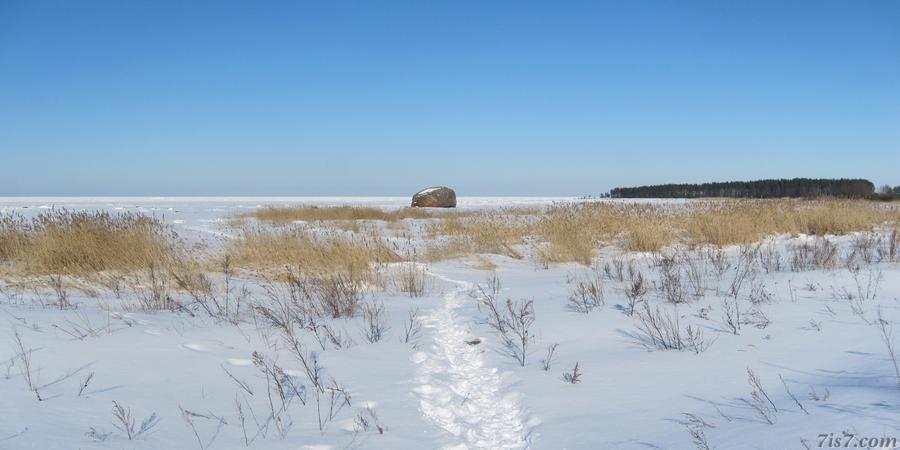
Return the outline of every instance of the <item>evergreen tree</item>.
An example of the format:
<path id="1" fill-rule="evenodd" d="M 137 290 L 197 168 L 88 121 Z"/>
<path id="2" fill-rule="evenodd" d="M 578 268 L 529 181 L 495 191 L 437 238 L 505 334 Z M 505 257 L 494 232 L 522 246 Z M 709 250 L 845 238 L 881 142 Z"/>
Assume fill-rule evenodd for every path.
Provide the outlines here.
<path id="1" fill-rule="evenodd" d="M 719 182 L 696 184 L 668 184 L 633 187 L 622 187 L 611 189 L 609 196 L 615 198 L 692 198 L 715 197 L 752 198 L 813 197 L 828 196 L 851 198 L 868 197 L 873 195 L 875 191 L 874 184 L 865 179 L 819 179 L 795 178 L 793 179 L 771 179 L 767 180 Z"/>

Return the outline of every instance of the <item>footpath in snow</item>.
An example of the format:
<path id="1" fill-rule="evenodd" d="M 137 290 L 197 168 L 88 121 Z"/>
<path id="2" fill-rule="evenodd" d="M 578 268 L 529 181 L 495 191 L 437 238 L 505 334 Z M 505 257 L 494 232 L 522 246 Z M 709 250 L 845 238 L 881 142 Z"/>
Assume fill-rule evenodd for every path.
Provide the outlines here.
<path id="1" fill-rule="evenodd" d="M 472 337 L 465 322 L 457 313 L 466 293 L 473 287 L 468 283 L 436 275 L 439 279 L 452 283 L 456 287 L 444 296 L 444 305 L 423 319 L 423 326 L 431 331 L 433 339 L 427 351 L 414 354 L 412 359 L 418 366 L 415 391 L 421 399 L 420 406 L 424 414 L 432 421 L 452 435 L 457 444 L 451 448 L 477 448 L 508 449 L 527 448 L 530 436 L 517 400 L 518 395 L 513 392 L 505 392 L 501 376 L 496 368 L 487 367 L 482 357 L 483 347 L 471 344 Z"/>

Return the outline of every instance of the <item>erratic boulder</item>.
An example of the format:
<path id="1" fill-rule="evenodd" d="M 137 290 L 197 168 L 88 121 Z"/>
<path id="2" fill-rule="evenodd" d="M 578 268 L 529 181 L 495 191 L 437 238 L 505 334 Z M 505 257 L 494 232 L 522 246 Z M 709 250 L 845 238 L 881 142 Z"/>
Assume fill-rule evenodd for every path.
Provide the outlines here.
<path id="1" fill-rule="evenodd" d="M 444 207 L 446 208 L 456 207 L 456 195 L 453 189 L 442 186 L 432 187 L 417 192 L 412 198 L 411 207 Z"/>

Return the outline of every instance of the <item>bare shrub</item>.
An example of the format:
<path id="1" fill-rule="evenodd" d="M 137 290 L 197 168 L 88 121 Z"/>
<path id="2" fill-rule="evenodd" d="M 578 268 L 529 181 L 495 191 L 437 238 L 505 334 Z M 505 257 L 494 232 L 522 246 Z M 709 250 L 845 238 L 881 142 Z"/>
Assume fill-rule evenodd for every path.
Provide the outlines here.
<path id="1" fill-rule="evenodd" d="M 535 319 L 533 304 L 533 300 L 523 300 L 514 302 L 508 299 L 504 310 L 504 315 L 502 319 L 506 332 L 500 334 L 504 345 L 509 355 L 516 359 L 523 368 L 525 365 L 529 347 L 534 340 L 534 336 L 531 328 L 534 323 Z"/>
<path id="2" fill-rule="evenodd" d="M 426 290 L 427 272 L 418 264 L 414 261 L 401 263 L 393 272 L 393 286 L 399 291 L 407 294 L 411 297 L 418 297 L 423 296 Z"/>
<path id="3" fill-rule="evenodd" d="M 372 405 L 367 405 L 365 409 L 361 409 L 354 419 L 354 431 L 358 433 L 361 432 L 367 432 L 371 429 L 373 429 L 380 435 L 384 434 L 386 429 L 380 420 Z"/>
<path id="4" fill-rule="evenodd" d="M 732 299 L 724 298 L 722 301 L 722 308 L 723 314 L 722 321 L 731 333 L 735 335 L 739 335 L 741 330 L 741 325 L 742 321 L 740 307 L 737 297 L 730 298 Z"/>
<path id="5" fill-rule="evenodd" d="M 33 366 L 32 358 L 32 354 L 34 350 L 30 348 L 26 349 L 21 336 L 17 328 L 14 328 L 15 359 L 20 373 L 25 381 L 28 388 L 39 402 L 44 400 L 39 390 L 40 389 L 39 382 L 40 370 Z"/>
<path id="6" fill-rule="evenodd" d="M 707 259 L 712 267 L 717 280 L 721 280 L 721 279 L 731 266 L 731 262 L 724 250 L 717 248 L 705 248 L 705 254 Z"/>
<path id="7" fill-rule="evenodd" d="M 744 402 L 754 410 L 760 418 L 770 425 L 774 424 L 775 419 L 778 409 L 773 402 L 762 385 L 761 381 L 757 374 L 751 369 L 747 367 L 748 383 L 751 387 L 750 400 L 744 399 Z"/>
<path id="8" fill-rule="evenodd" d="M 95 374 L 93 371 L 88 376 L 80 380 L 79 385 L 78 397 L 81 397 L 83 395 L 93 379 Z"/>
<path id="9" fill-rule="evenodd" d="M 700 329 L 689 325 L 683 331 L 680 325 L 678 315 L 671 315 L 657 307 L 653 309 L 645 303 L 643 309 L 638 312 L 636 327 L 644 344 L 650 347 L 662 350 L 690 350 L 698 354 L 708 349 L 712 342 L 706 339 Z"/>
<path id="10" fill-rule="evenodd" d="M 697 450 L 713 450 L 707 439 L 702 429 L 695 427 L 687 426 L 686 428 L 690 435 L 692 439 L 694 445 Z"/>
<path id="11" fill-rule="evenodd" d="M 501 281 L 499 277 L 496 273 L 492 273 L 488 276 L 486 284 L 478 284 L 471 295 L 477 302 L 479 312 L 483 309 L 488 313 L 488 325 L 500 334 L 506 334 L 507 330 L 506 324 L 502 315 L 503 306 L 499 296 L 501 289 Z"/>
<path id="12" fill-rule="evenodd" d="M 68 318 L 65 319 L 66 325 L 63 326 L 54 324 L 53 327 L 65 333 L 74 339 L 79 340 L 83 340 L 89 337 L 96 337 L 100 335 L 101 329 L 94 327 L 91 322 L 90 317 L 88 314 L 82 311 L 75 311 L 74 313 L 78 321 L 79 322 L 74 322 Z"/>
<path id="13" fill-rule="evenodd" d="M 604 274 L 610 279 L 618 280 L 620 282 L 624 282 L 625 272 L 625 258 L 621 255 L 617 255 L 611 260 L 612 264 L 609 262 L 604 263 L 603 270 Z M 629 267 L 633 267 L 632 261 L 629 261 Z"/>
<path id="14" fill-rule="evenodd" d="M 789 246 L 791 254 L 790 264 L 793 271 L 797 272 L 813 270 L 831 270 L 836 267 L 838 260 L 838 248 L 833 242 L 826 238 L 822 237 L 817 237 L 812 243 L 806 242 Z"/>
<path id="15" fill-rule="evenodd" d="M 815 321 L 814 319 L 810 319 L 808 323 L 811 329 L 816 331 L 821 332 L 822 328 L 822 324 L 821 321 Z"/>
<path id="16" fill-rule="evenodd" d="M 220 261 L 219 266 L 222 276 L 222 281 L 219 286 L 203 272 L 194 267 L 183 265 L 177 269 L 170 270 L 170 274 L 174 280 L 178 288 L 188 293 L 194 301 L 193 305 L 203 310 L 210 316 L 236 325 L 240 321 L 243 303 L 248 295 L 247 289 L 241 289 L 238 293 L 234 292 L 233 280 L 235 272 L 232 256 L 227 254 Z"/>
<path id="17" fill-rule="evenodd" d="M 154 311 L 173 310 L 177 304 L 170 294 L 169 280 L 167 276 L 155 262 L 149 261 L 145 271 L 146 279 L 142 282 L 138 282 L 135 287 L 135 291 L 141 308 L 146 311 Z"/>
<path id="18" fill-rule="evenodd" d="M 411 343 L 417 341 L 420 336 L 422 328 L 422 324 L 419 317 L 419 308 L 408 310 L 408 317 L 404 322 L 403 332 L 400 339 L 402 343 Z"/>
<path id="19" fill-rule="evenodd" d="M 544 371 L 549 371 L 552 365 L 556 358 L 556 351 L 559 345 L 555 343 L 548 346 L 545 357 L 541 361 L 541 366 Z"/>
<path id="20" fill-rule="evenodd" d="M 700 416 L 696 414 L 690 413 L 681 413 L 686 418 L 688 422 L 687 426 L 695 428 L 715 428 L 715 426 L 711 424 L 704 419 Z"/>
<path id="21" fill-rule="evenodd" d="M 881 307 L 879 306 L 875 323 L 880 333 L 882 340 L 886 347 L 888 356 L 893 365 L 898 385 L 900 385 L 900 365 L 898 365 L 897 357 L 894 344 L 893 335 L 893 327 L 888 321 L 883 318 Z"/>
<path id="22" fill-rule="evenodd" d="M 881 244 L 877 249 L 879 260 L 883 261 L 894 262 L 898 260 L 898 256 L 900 256 L 900 232 L 895 228 L 881 240 Z"/>
<path id="23" fill-rule="evenodd" d="M 853 259 L 858 258 L 867 265 L 871 264 L 876 261 L 879 255 L 877 249 L 881 247 L 881 236 L 875 232 L 865 231 L 852 236 L 850 250 Z"/>
<path id="24" fill-rule="evenodd" d="M 535 340 L 531 329 L 535 320 L 533 300 L 523 300 L 514 302 L 510 299 L 506 300 L 505 304 L 499 300 L 500 284 L 499 278 L 494 274 L 488 278 L 487 286 L 478 285 L 472 295 L 478 303 L 480 309 L 485 309 L 488 315 L 487 323 L 499 336 L 506 354 L 514 358 L 524 368 L 527 359 L 529 346 Z"/>
<path id="25" fill-rule="evenodd" d="M 629 276 L 624 288 L 624 292 L 627 302 L 625 311 L 628 316 L 632 316 L 634 314 L 636 307 L 644 301 L 644 297 L 648 293 L 649 287 L 640 271 L 634 270 L 636 271 L 629 271 Z"/>
<path id="26" fill-rule="evenodd" d="M 796 396 L 792 393 L 787 384 L 784 378 L 779 373 L 779 377 L 784 387 L 785 391 L 788 395 L 794 402 L 805 414 L 809 415 L 809 413 L 803 405 Z"/>
<path id="27" fill-rule="evenodd" d="M 247 430 L 247 416 L 240 398 L 236 394 L 235 400 L 235 404 L 237 419 L 241 428 L 242 433 L 241 440 L 242 443 L 245 447 L 250 445 L 255 439 L 255 437 L 251 439 Z M 248 403 L 248 407 L 255 422 L 256 420 L 255 415 Z M 262 433 L 262 428 L 257 421 L 256 424 L 260 434 Z"/>
<path id="28" fill-rule="evenodd" d="M 758 254 L 761 265 L 766 274 L 780 272 L 783 266 L 782 256 L 773 243 L 769 243 L 760 247 Z"/>
<path id="29" fill-rule="evenodd" d="M 389 328 L 387 322 L 384 304 L 379 301 L 371 301 L 363 304 L 362 312 L 364 323 L 363 334 L 365 339 L 370 343 L 375 343 L 380 342 L 387 332 Z"/>
<path id="30" fill-rule="evenodd" d="M 357 343 L 342 330 L 336 330 L 330 326 L 324 321 L 310 323 L 308 327 L 313 333 L 322 350 L 326 350 L 329 344 L 335 349 L 348 348 L 353 346 Z"/>
<path id="31" fill-rule="evenodd" d="M 576 384 L 580 383 L 583 372 L 580 371 L 579 363 L 577 361 L 571 372 L 563 372 L 563 380 L 571 384 Z"/>
<path id="32" fill-rule="evenodd" d="M 316 322 L 319 317 L 339 318 L 344 317 L 353 317 L 357 312 L 364 297 L 361 282 L 350 275 L 339 273 L 316 275 L 288 269 L 284 275 L 277 279 L 267 279 L 263 286 L 267 296 L 272 301 L 267 305 L 254 304 L 254 309 L 276 322 L 296 322 L 303 326 Z M 272 309 L 277 306 L 277 311 Z"/>
<path id="33" fill-rule="evenodd" d="M 576 277 L 573 281 L 574 287 L 568 298 L 569 307 L 573 310 L 578 312 L 587 314 L 598 308 L 602 308 L 605 304 L 604 291 L 602 277 L 599 271 L 595 269 L 584 275 Z"/>
<path id="34" fill-rule="evenodd" d="M 643 310 L 639 311 L 637 315 L 638 322 L 636 326 L 646 339 L 653 347 L 664 350 L 684 350 L 684 343 L 682 337 L 677 315 L 674 316 L 662 311 L 658 306 L 654 311 L 649 305 L 645 304 Z"/>
<path id="35" fill-rule="evenodd" d="M 221 430 L 223 426 L 227 425 L 227 421 L 222 417 L 215 415 L 211 411 L 205 414 L 187 410 L 179 406 L 184 422 L 191 428 L 201 450 L 205 450 L 210 447 Z M 196 421 L 215 422 L 216 427 L 212 434 L 206 442 L 202 439 L 198 430 Z"/>
<path id="36" fill-rule="evenodd" d="M 673 304 L 678 304 L 687 302 L 687 297 L 682 278 L 682 273 L 678 256 L 672 256 L 660 255 L 656 260 L 657 267 L 659 272 L 659 279 L 657 287 L 664 299 Z"/>
<path id="37" fill-rule="evenodd" d="M 326 387 L 327 401 L 328 399 L 327 412 L 324 416 L 326 421 L 324 425 L 321 413 L 320 416 L 320 429 L 324 432 L 326 424 L 332 422 L 343 408 L 351 406 L 351 396 L 348 390 L 342 385 L 337 382 L 332 378 Z M 317 401 L 317 405 L 321 404 L 321 401 Z"/>
<path id="38" fill-rule="evenodd" d="M 873 300 L 876 298 L 879 287 L 883 277 L 880 269 L 867 269 L 865 278 L 862 277 L 861 270 L 858 266 L 850 270 L 852 276 L 857 289 L 857 297 L 864 300 Z"/>
<path id="39" fill-rule="evenodd" d="M 691 436 L 693 444 L 697 450 L 712 450 L 713 448 L 709 443 L 703 431 L 704 428 L 714 428 L 716 427 L 699 416 L 688 413 L 683 413 L 688 420 L 688 422 L 685 426 Z M 719 412 L 720 416 L 724 418 L 730 423 L 733 419 L 726 415 L 716 405 L 716 410 Z"/>
<path id="40" fill-rule="evenodd" d="M 63 276 L 59 274 L 51 275 L 49 277 L 50 284 L 57 298 L 57 304 L 60 310 L 67 309 L 72 306 L 68 298 L 68 292 L 66 287 L 64 284 Z"/>
<path id="41" fill-rule="evenodd" d="M 281 330 L 285 344 L 294 357 L 301 363 L 307 378 L 313 387 L 313 397 L 316 405 L 318 428 L 323 434 L 327 427 L 344 407 L 351 407 L 351 397 L 346 388 L 332 378 L 326 382 L 323 373 L 324 369 L 320 364 L 317 355 L 313 352 L 308 351 L 296 335 L 292 327 L 283 325 Z"/>
<path id="42" fill-rule="evenodd" d="M 287 414 L 288 408 L 294 399 L 299 399 L 300 403 L 306 404 L 306 399 L 304 393 L 294 380 L 273 360 L 258 352 L 254 351 L 251 356 L 254 366 L 264 375 L 266 382 L 266 397 L 269 414 L 268 420 L 275 426 L 276 430 L 281 438 L 285 437 L 291 424 Z"/>
<path id="43" fill-rule="evenodd" d="M 835 300 L 846 301 L 854 315 L 858 316 L 864 323 L 871 324 L 871 323 L 866 316 L 866 309 L 864 305 L 864 299 L 854 293 L 849 291 L 846 287 L 842 287 L 836 290 L 832 287 L 832 296 Z"/>
<path id="44" fill-rule="evenodd" d="M 706 295 L 706 284 L 705 275 L 706 271 L 705 262 L 702 258 L 693 258 L 688 254 L 684 253 L 682 257 L 682 260 L 686 268 L 685 272 L 691 294 L 696 298 L 700 298 Z"/>
<path id="45" fill-rule="evenodd" d="M 757 283 L 753 283 L 747 296 L 747 299 L 751 304 L 756 305 L 773 303 L 775 300 L 774 294 L 767 290 L 765 283 L 761 281 Z"/>
<path id="46" fill-rule="evenodd" d="M 684 336 L 683 340 L 685 344 L 685 348 L 697 354 L 699 354 L 707 350 L 713 343 L 715 339 L 710 340 L 706 338 L 701 329 L 692 325 L 688 325 L 684 331 Z"/>
<path id="47" fill-rule="evenodd" d="M 4 374 L 3 378 L 7 380 L 11 379 L 12 373 L 12 369 L 16 366 L 17 356 L 13 356 L 7 360 L 4 364 L 5 365 L 4 370 Z"/>
<path id="48" fill-rule="evenodd" d="M 114 420 L 113 425 L 118 429 L 125 434 L 128 440 L 133 440 L 145 434 L 154 428 L 159 422 L 159 418 L 154 412 L 142 421 L 139 427 L 136 427 L 136 423 L 130 408 L 126 408 L 116 401 L 113 401 L 113 412 Z"/>
<path id="49" fill-rule="evenodd" d="M 95 442 L 104 442 L 114 433 L 110 432 L 102 432 L 98 430 L 94 427 L 90 427 L 88 431 L 84 435 Z"/>
<path id="50" fill-rule="evenodd" d="M 743 286 L 752 281 L 756 278 L 757 274 L 756 270 L 752 263 L 752 260 L 748 258 L 739 258 L 737 263 L 735 266 L 735 273 L 729 287 L 729 294 L 736 299 L 741 293 Z"/>
<path id="51" fill-rule="evenodd" d="M 830 396 L 830 392 L 826 387 L 821 393 L 816 390 L 814 386 L 810 385 L 810 390 L 808 394 L 808 398 L 813 401 L 819 402 L 820 401 L 827 401 Z"/>

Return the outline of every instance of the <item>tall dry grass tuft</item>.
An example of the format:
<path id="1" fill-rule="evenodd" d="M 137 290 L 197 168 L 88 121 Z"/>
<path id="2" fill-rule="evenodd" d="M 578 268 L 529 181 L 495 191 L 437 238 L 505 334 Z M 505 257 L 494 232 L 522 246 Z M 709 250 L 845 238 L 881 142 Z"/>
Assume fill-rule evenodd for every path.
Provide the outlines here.
<path id="1" fill-rule="evenodd" d="M 455 216 L 448 216 L 427 226 L 427 241 L 426 258 L 432 261 L 454 258 L 467 255 L 488 253 L 508 256 L 520 260 L 523 255 L 514 247 L 523 243 L 528 231 L 527 221 L 521 215 L 495 211 L 469 214 L 465 217 Z"/>
<path id="2" fill-rule="evenodd" d="M 632 221 L 628 228 L 624 234 L 624 248 L 629 251 L 642 252 L 657 252 L 674 241 L 677 235 L 677 230 L 668 227 L 654 220 L 649 221 Z"/>
<path id="3" fill-rule="evenodd" d="M 671 225 L 677 214 L 664 207 L 637 203 L 618 203 L 596 202 L 598 203 L 558 204 L 551 207 L 534 228 L 537 236 L 548 244 L 540 256 L 547 262 L 567 262 L 572 261 L 590 265 L 595 250 L 605 243 L 620 240 L 625 248 L 632 251 L 657 251 L 674 240 L 678 228 Z"/>
<path id="4" fill-rule="evenodd" d="M 604 202 L 554 205 L 531 227 L 538 240 L 544 243 L 540 256 L 545 263 L 574 262 L 590 265 L 595 250 L 603 245 L 619 242 L 624 249 L 631 251 L 656 252 L 667 246 L 680 243 L 698 246 L 710 245 L 719 247 L 757 242 L 767 236 L 782 234 L 810 234 L 814 235 L 841 234 L 872 229 L 881 225 L 900 222 L 900 209 L 884 204 L 860 200 L 714 200 L 694 201 L 681 204 L 649 204 Z"/>
<path id="5" fill-rule="evenodd" d="M 393 210 L 385 210 L 373 207 L 339 206 L 330 207 L 302 206 L 284 207 L 268 206 L 237 216 L 241 218 L 253 218 L 259 221 L 277 224 L 283 224 L 298 221 L 345 221 L 368 220 L 378 220 L 390 222 L 394 222 L 404 219 L 425 219 L 433 217 L 438 214 L 425 210 L 413 208 L 404 208 Z"/>
<path id="6" fill-rule="evenodd" d="M 166 268 L 181 250 L 181 245 L 173 231 L 158 218 L 132 213 L 114 214 L 106 212 L 76 212 L 65 210 L 56 210 L 35 217 L 29 220 L 19 215 L 0 215 L 0 262 L 12 270 L 30 274 L 81 275 L 107 271 L 119 271 L 128 272 L 145 269 L 149 264 Z"/>
<path id="7" fill-rule="evenodd" d="M 232 257 L 235 267 L 263 270 L 278 270 L 287 267 L 295 268 L 304 273 L 317 274 L 341 273 L 355 280 L 369 281 L 375 265 L 400 261 L 401 259 L 379 235 L 360 235 L 324 230 L 315 231 L 302 228 L 279 229 L 275 230 L 260 228 L 244 228 L 238 238 L 229 242 L 225 251 Z"/>
<path id="8" fill-rule="evenodd" d="M 840 235 L 852 232 L 870 230 L 880 225 L 900 221 L 900 210 L 882 204 L 860 200 L 847 200 L 825 199 L 821 200 L 757 200 L 700 202 L 687 218 L 686 229 L 690 243 L 720 246 L 753 243 L 767 236 L 782 234 Z"/>

